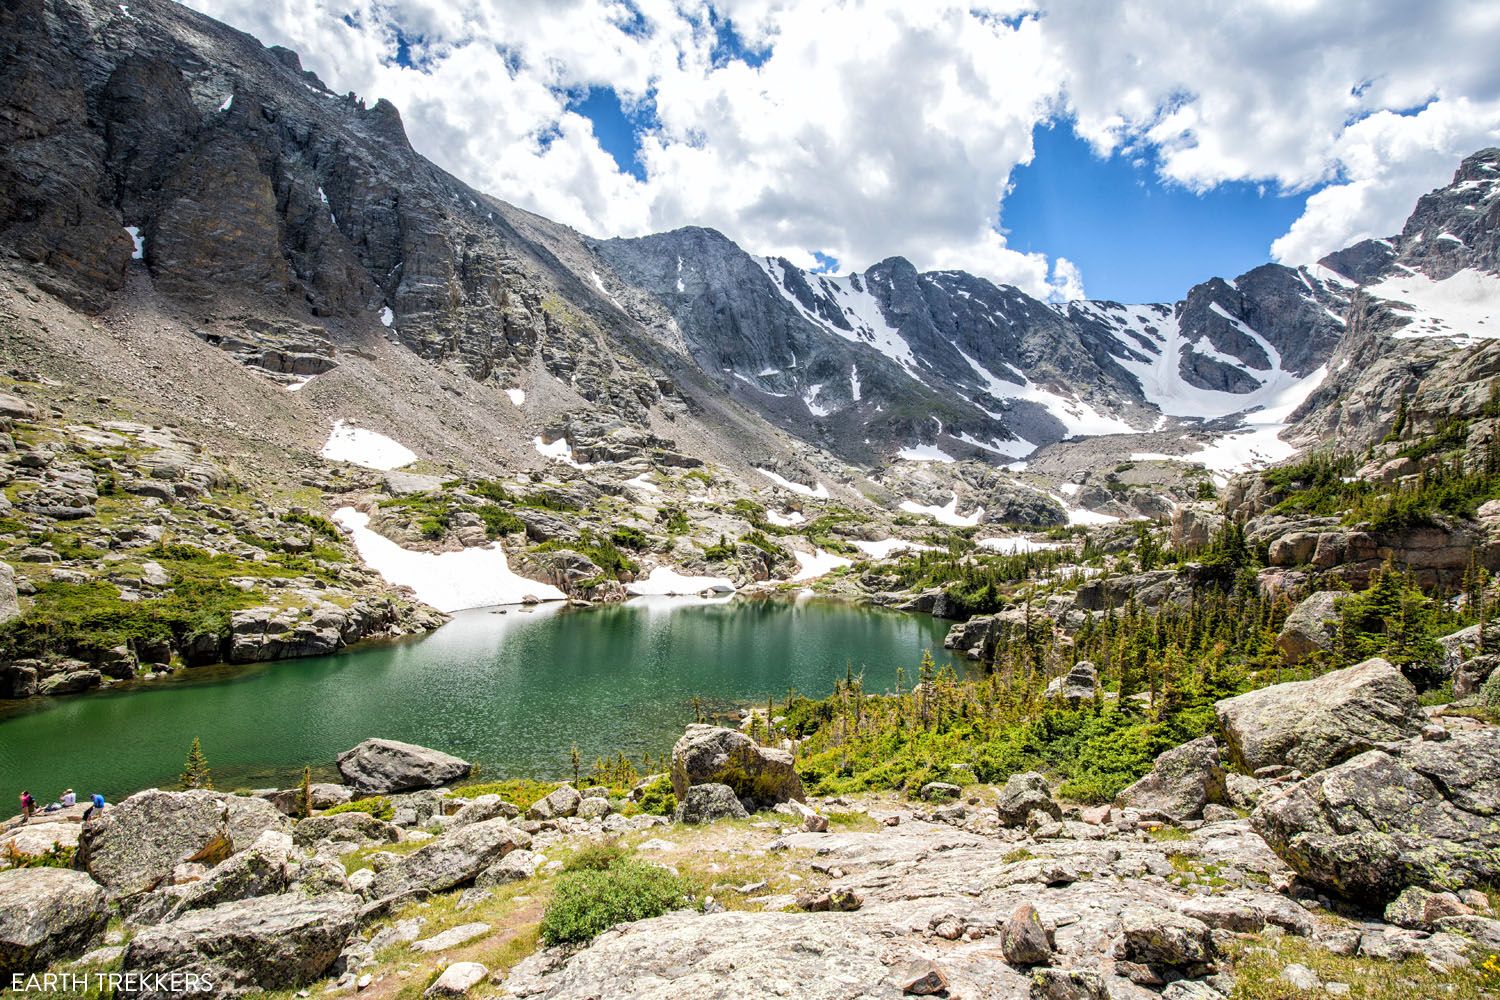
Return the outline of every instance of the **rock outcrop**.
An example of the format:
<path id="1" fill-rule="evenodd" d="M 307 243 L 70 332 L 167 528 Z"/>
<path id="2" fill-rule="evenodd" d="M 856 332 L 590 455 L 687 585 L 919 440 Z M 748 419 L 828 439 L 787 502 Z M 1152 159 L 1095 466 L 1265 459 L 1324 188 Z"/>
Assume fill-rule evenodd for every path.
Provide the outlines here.
<path id="1" fill-rule="evenodd" d="M 724 728 L 697 724 L 689 726 L 672 750 L 671 778 L 675 794 L 681 802 L 691 786 L 705 784 L 720 784 L 729 786 L 738 798 L 747 798 L 769 805 L 793 799 L 804 800 L 805 794 L 790 753 L 778 749 L 762 747 L 744 733 Z"/>
<path id="2" fill-rule="evenodd" d="M 418 892 L 440 892 L 472 882 L 479 874 L 513 850 L 530 847 L 530 837 L 503 819 L 494 819 L 467 826 L 439 838 L 377 873 L 370 892 L 377 898 L 392 898 Z"/>
<path id="3" fill-rule="evenodd" d="M 1335 601 L 1342 595 L 1336 592 L 1326 591 L 1313 594 L 1301 601 L 1288 616 L 1276 641 L 1277 648 L 1288 663 L 1295 665 L 1318 653 L 1325 653 L 1333 648 L 1338 615 Z"/>
<path id="4" fill-rule="evenodd" d="M 1371 750 L 1301 781 L 1283 793 L 1264 798 L 1251 816 L 1254 828 L 1301 877 L 1321 889 L 1380 908 L 1411 885 L 1436 890 L 1468 888 L 1492 884 L 1500 877 L 1500 781 L 1500 730 L 1488 728 L 1440 741 L 1408 740 L 1386 749 Z"/>
<path id="5" fill-rule="evenodd" d="M 105 887 L 113 897 L 127 897 L 147 892 L 170 877 L 177 865 L 185 863 L 216 864 L 235 850 L 230 827 L 230 813 L 221 794 L 202 790 L 170 792 L 149 788 L 111 806 L 83 827 L 77 856 L 79 866 Z"/>
<path id="6" fill-rule="evenodd" d="M 66 869 L 42 867 L 0 871 L 0 979 L 8 988 L 11 975 L 44 969 L 52 962 L 82 953 L 102 938 L 109 917 L 106 892 L 85 873 Z"/>
<path id="7" fill-rule="evenodd" d="M 337 958 L 354 931 L 361 900 L 350 894 L 331 894 L 309 898 L 295 892 L 231 902 L 209 909 L 194 911 L 171 923 L 141 930 L 125 949 L 122 967 L 127 972 L 174 973 L 212 984 L 219 996 L 258 990 L 291 990 L 324 976 Z M 141 977 L 147 989 L 123 989 L 116 995 L 133 1000 L 165 1000 L 181 995 L 167 987 L 157 989 L 153 977 Z"/>
<path id="8" fill-rule="evenodd" d="M 468 762 L 443 752 L 399 741 L 372 738 L 339 755 L 337 762 L 340 773 L 346 783 L 364 795 L 380 795 L 444 786 L 467 776 L 473 768 Z"/>
<path id="9" fill-rule="evenodd" d="M 1206 736 L 1160 754 L 1149 773 L 1119 793 L 1116 800 L 1117 805 L 1138 810 L 1144 817 L 1174 822 L 1200 818 L 1206 805 L 1213 803 L 1224 804 L 1227 800 L 1225 774 L 1219 762 L 1219 748 L 1214 736 Z"/>
<path id="10" fill-rule="evenodd" d="M 728 818 L 745 818 L 748 814 L 733 789 L 726 785 L 710 783 L 695 785 L 689 788 L 677 807 L 675 818 L 677 822 L 691 824 L 705 823 Z"/>
<path id="11" fill-rule="evenodd" d="M 1289 766 L 1308 774 L 1335 765 L 1386 741 L 1399 740 L 1418 735 L 1424 721 L 1415 689 L 1396 667 L 1381 659 L 1374 659 L 1306 681 L 1281 684 L 1255 690 L 1217 703 L 1214 708 L 1232 760 L 1247 771 L 1272 766 Z"/>

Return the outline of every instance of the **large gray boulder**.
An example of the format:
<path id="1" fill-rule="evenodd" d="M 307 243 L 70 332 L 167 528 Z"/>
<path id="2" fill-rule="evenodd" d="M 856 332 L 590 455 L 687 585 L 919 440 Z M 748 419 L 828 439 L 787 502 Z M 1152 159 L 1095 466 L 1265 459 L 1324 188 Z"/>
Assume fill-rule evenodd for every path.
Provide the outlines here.
<path id="1" fill-rule="evenodd" d="M 265 832 L 291 833 L 292 821 L 270 801 L 256 797 L 237 795 L 222 796 L 226 807 L 228 828 L 234 850 L 241 850 L 257 842 Z"/>
<path id="2" fill-rule="evenodd" d="M 230 811 L 222 795 L 204 790 L 172 792 L 148 788 L 112 806 L 83 826 L 77 857 L 78 865 L 116 897 L 126 897 L 149 891 L 170 877 L 177 865 L 188 862 L 213 865 L 232 854 L 234 847 L 230 826 Z"/>
<path id="3" fill-rule="evenodd" d="M 1298 664 L 1317 654 L 1332 650 L 1336 636 L 1338 616 L 1336 601 L 1344 594 L 1328 591 L 1314 593 L 1299 603 L 1288 616 L 1276 641 L 1277 647 L 1288 664 Z"/>
<path id="4" fill-rule="evenodd" d="M 107 893 L 83 872 L 66 869 L 41 867 L 0 871 L 0 983 L 9 984 L 11 974 L 43 969 L 56 960 L 82 953 L 102 938 L 108 920 Z"/>
<path id="5" fill-rule="evenodd" d="M 1047 686 L 1044 695 L 1047 699 L 1065 701 L 1070 707 L 1076 707 L 1084 702 L 1092 701 L 1095 697 L 1098 685 L 1098 675 L 1096 667 L 1091 661 L 1085 660 L 1076 663 L 1065 676 L 1054 678 Z"/>
<path id="6" fill-rule="evenodd" d="M 1215 711 L 1232 759 L 1248 772 L 1274 765 L 1288 765 L 1308 774 L 1333 766 L 1384 742 L 1402 740 L 1419 734 L 1424 720 L 1415 689 L 1395 666 L 1377 657 L 1311 680 L 1274 685 L 1216 703 Z"/>
<path id="7" fill-rule="evenodd" d="M 706 784 L 728 785 L 738 798 L 749 798 L 769 806 L 792 799 L 805 800 L 805 794 L 791 754 L 778 749 L 763 747 L 740 731 L 695 723 L 689 726 L 674 747 L 672 755 L 671 778 L 675 795 L 682 802 L 691 786 Z"/>
<path id="8" fill-rule="evenodd" d="M 1500 882 L 1500 764 L 1500 729 L 1486 728 L 1441 741 L 1410 740 L 1385 750 L 1373 750 L 1302 780 L 1283 794 L 1264 797 L 1252 815 L 1252 826 L 1293 870 L 1318 888 L 1381 908 L 1409 886 L 1443 890 L 1479 887 Z"/>
<path id="9" fill-rule="evenodd" d="M 345 782 L 361 794 L 375 795 L 438 787 L 451 783 L 469 775 L 473 765 L 457 757 L 417 745 L 384 739 L 368 739 L 337 757 L 337 765 Z"/>
<path id="10" fill-rule="evenodd" d="M 1119 793 L 1115 801 L 1119 807 L 1137 809 L 1145 818 L 1176 822 L 1201 818 L 1205 806 L 1211 803 L 1224 804 L 1228 799 L 1225 774 L 1219 762 L 1219 748 L 1214 736 L 1206 736 L 1166 751 L 1158 757 L 1149 773 Z"/>
<path id="11" fill-rule="evenodd" d="M 293 841 L 287 834 L 268 830 L 249 848 L 233 855 L 213 868 L 201 879 L 188 885 L 171 919 L 187 911 L 209 908 L 231 901 L 275 894 L 285 890 L 289 882 L 289 864 L 293 851 Z"/>
<path id="12" fill-rule="evenodd" d="M 745 818 L 749 815 L 732 788 L 722 784 L 700 784 L 689 788 L 677 807 L 674 818 L 678 823 L 697 824 L 728 818 Z"/>
<path id="13" fill-rule="evenodd" d="M 575 816 L 582 799 L 581 794 L 572 785 L 564 784 L 533 804 L 526 812 L 527 818 L 533 820 L 547 820 Z"/>
<path id="14" fill-rule="evenodd" d="M 998 793 L 996 807 L 999 820 L 1002 825 L 1013 826 L 1024 824 L 1032 811 L 1040 811 L 1055 819 L 1061 819 L 1061 807 L 1052 799 L 1046 779 L 1039 772 L 1025 772 L 1011 775 Z"/>
<path id="15" fill-rule="evenodd" d="M 328 815 L 319 815 L 300 820 L 293 829 L 293 839 L 298 846 L 309 846 L 328 841 L 360 845 L 376 843 L 396 843 L 400 838 L 400 830 L 392 824 L 384 821 L 371 814 L 357 811 L 351 811 Z"/>
<path id="16" fill-rule="evenodd" d="M 224 903 L 210 909 L 193 911 L 170 923 L 144 929 L 125 948 L 122 971 L 165 974 L 126 980 L 127 988 L 119 989 L 115 996 L 135 1000 L 176 1000 L 183 992 L 167 990 L 170 972 L 179 974 L 179 981 L 190 975 L 212 983 L 212 992 L 219 996 L 264 990 L 290 990 L 325 976 L 355 931 L 361 900 L 352 894 L 333 894 L 311 897 L 296 892 Z"/>
<path id="17" fill-rule="evenodd" d="M 447 833 L 378 873 L 370 888 L 375 898 L 392 898 L 415 892 L 441 892 L 470 883 L 482 872 L 511 851 L 530 847 L 530 836 L 508 824 L 507 820 L 499 818 L 473 824 Z"/>

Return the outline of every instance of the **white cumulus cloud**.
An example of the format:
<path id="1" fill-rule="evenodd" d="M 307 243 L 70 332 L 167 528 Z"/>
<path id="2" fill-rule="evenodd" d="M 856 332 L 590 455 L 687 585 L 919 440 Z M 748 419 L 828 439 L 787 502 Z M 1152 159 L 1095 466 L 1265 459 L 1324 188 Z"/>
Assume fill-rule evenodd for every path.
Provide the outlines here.
<path id="1" fill-rule="evenodd" d="M 1054 298 L 1082 296 L 1084 277 L 1070 261 L 1010 249 L 999 225 L 1012 171 L 1033 158 L 1032 131 L 1040 123 L 1068 117 L 1102 156 L 1122 152 L 1152 165 L 1164 181 L 1201 191 L 1235 180 L 1316 193 L 1273 253 L 1289 262 L 1310 259 L 1360 237 L 1393 232 L 1420 193 L 1445 180 L 1463 154 L 1500 140 L 1500 4 L 1470 0 L 1335 2 L 1331 0 L 1149 0 L 1107 6 L 1083 0 L 1019 0 L 1009 3 L 871 0 L 348 0 L 188 0 L 192 6 L 276 44 L 289 46 L 332 87 L 396 103 L 416 149 L 480 189 L 598 236 L 637 235 L 690 224 L 715 226 L 748 249 L 811 265 L 816 251 L 858 268 L 899 253 L 921 268 L 962 268 Z M 637 118 L 643 180 L 620 170 L 588 119 L 569 109 L 576 94 L 607 85 Z M 727 58 L 719 44 L 727 23 L 756 58 Z M 395 59 L 403 39 L 412 65 Z"/>

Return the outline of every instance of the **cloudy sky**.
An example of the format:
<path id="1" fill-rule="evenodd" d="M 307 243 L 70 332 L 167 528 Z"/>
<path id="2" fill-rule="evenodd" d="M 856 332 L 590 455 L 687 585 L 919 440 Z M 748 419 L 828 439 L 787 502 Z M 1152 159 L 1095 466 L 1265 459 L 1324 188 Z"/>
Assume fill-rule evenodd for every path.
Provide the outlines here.
<path id="1" fill-rule="evenodd" d="M 1211 273 L 1236 273 L 1269 257 L 1300 264 L 1362 237 L 1396 232 L 1418 195 L 1446 181 L 1463 154 L 1500 142 L 1500 6 L 1491 0 L 1145 0 L 1107 5 L 1089 0 L 1008 3 L 871 0 L 189 0 L 190 5 L 272 43 L 294 48 L 331 88 L 398 104 L 415 148 L 479 189 L 596 235 L 637 235 L 693 223 L 718 228 L 749 250 L 848 271 L 900 253 L 923 269 L 959 267 L 1042 294 L 1148 300 L 1175 297 Z"/>

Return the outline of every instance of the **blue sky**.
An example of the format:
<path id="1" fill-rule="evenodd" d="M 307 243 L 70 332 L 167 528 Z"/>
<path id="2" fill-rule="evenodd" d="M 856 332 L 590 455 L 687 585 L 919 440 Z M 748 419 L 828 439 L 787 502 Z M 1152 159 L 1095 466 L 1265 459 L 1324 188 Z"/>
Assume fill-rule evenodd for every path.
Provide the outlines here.
<path id="1" fill-rule="evenodd" d="M 1312 188 L 1293 195 L 1279 194 L 1275 185 L 1227 182 L 1200 194 L 1179 185 L 1162 182 L 1151 163 L 1136 165 L 1124 155 L 1099 158 L 1066 122 L 1034 130 L 1035 159 L 1012 172 L 1013 188 L 1001 208 L 1001 224 L 1013 249 L 1069 258 L 1080 268 L 1090 298 L 1134 302 L 1175 301 L 1194 284 L 1212 276 L 1233 277 L 1270 259 L 1270 246 L 1302 213 Z"/>

